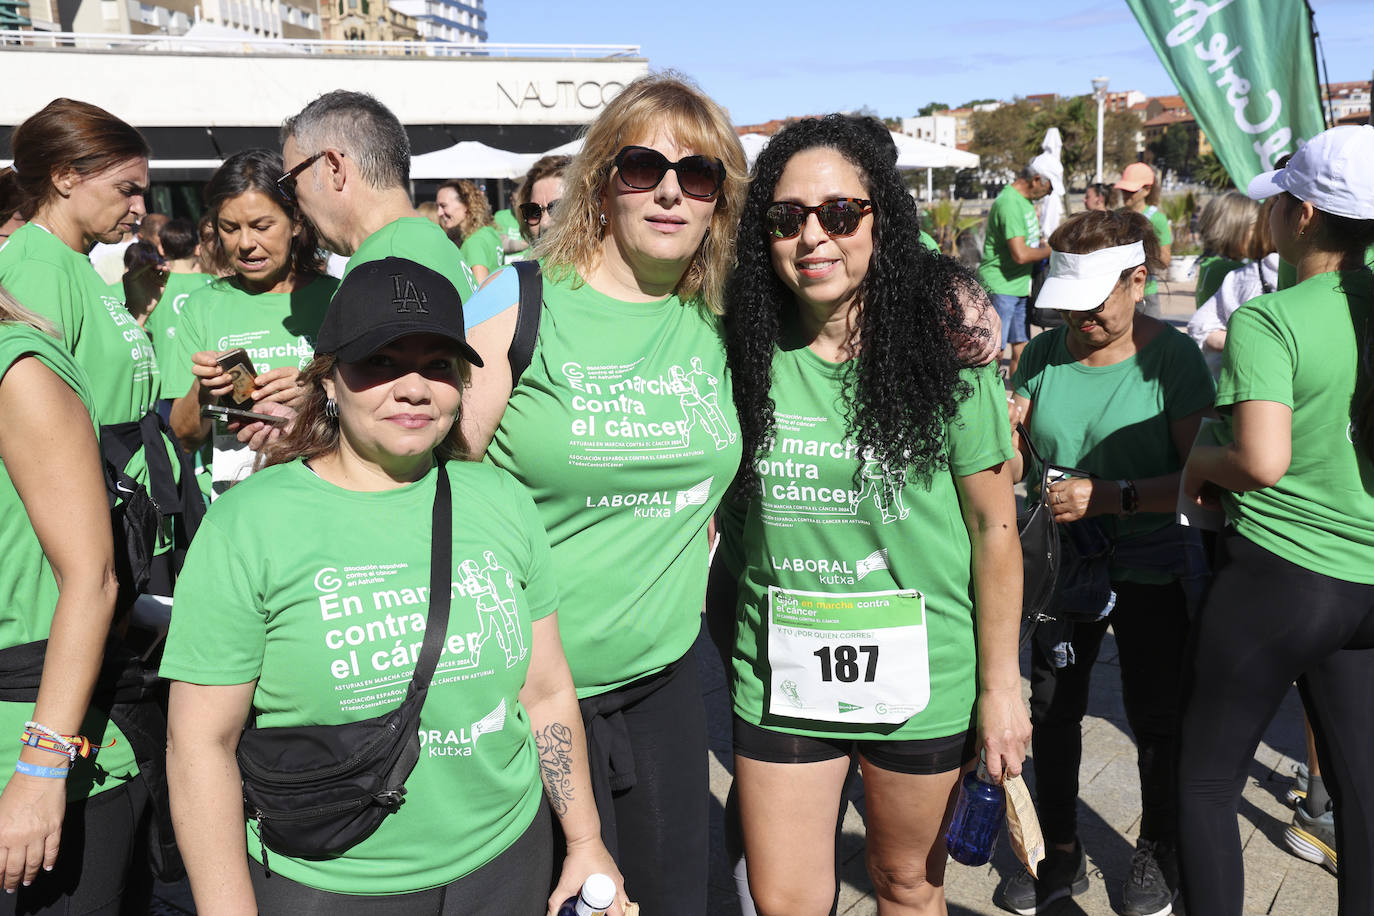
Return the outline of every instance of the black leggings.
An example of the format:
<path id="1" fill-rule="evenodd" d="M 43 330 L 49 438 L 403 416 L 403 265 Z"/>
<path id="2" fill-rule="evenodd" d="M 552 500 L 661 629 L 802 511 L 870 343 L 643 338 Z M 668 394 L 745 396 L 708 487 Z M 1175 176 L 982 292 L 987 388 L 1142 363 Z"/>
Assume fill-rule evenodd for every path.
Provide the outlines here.
<path id="1" fill-rule="evenodd" d="M 1091 673 L 1110 620 L 1118 648 L 1125 712 L 1137 746 L 1143 812 L 1139 835 L 1150 840 L 1172 840 L 1176 831 L 1174 763 L 1183 664 L 1188 628 L 1185 592 L 1177 582 L 1161 585 L 1114 582 L 1118 600 L 1108 620 L 1065 625 L 1059 637 L 1050 635 L 1060 626 L 1045 624 L 1032 641 L 1031 690 L 1032 745 L 1037 806 L 1045 839 L 1048 843 L 1069 844 L 1077 837 L 1077 804 L 1082 746 L 1081 723 L 1088 705 Z M 1045 643 L 1070 638 L 1076 660 L 1065 668 L 1053 668 Z"/>
<path id="2" fill-rule="evenodd" d="M 662 672 L 580 701 L 589 747 L 589 766 L 605 844 L 622 872 L 629 898 L 653 916 L 705 916 L 707 901 L 709 788 L 705 715 L 695 655 L 690 652 Z"/>
<path id="3" fill-rule="evenodd" d="M 1218 570 L 1195 630 L 1185 691 L 1179 778 L 1180 818 L 1180 858 L 1187 911 L 1212 916 L 1242 913 L 1245 877 L 1236 815 L 1251 759 L 1265 729 L 1295 678 L 1314 731 L 1323 777 L 1333 799 L 1339 856 L 1338 887 L 1341 914 L 1374 913 L 1374 691 L 1374 586 L 1334 579 L 1300 567 L 1230 531 L 1220 538 Z"/>
<path id="4" fill-rule="evenodd" d="M 444 886 L 417 892 L 382 896 L 338 894 L 304 885 L 274 872 L 269 875 L 260 861 L 249 858 L 249 868 L 259 913 L 265 916 L 542 916 L 546 912 L 550 883 L 547 878 L 553 868 L 550 817 L 547 805 L 541 802 L 540 809 L 526 831 L 504 851 L 476 870 Z"/>
<path id="5" fill-rule="evenodd" d="M 81 913 L 114 916 L 119 913 L 137 843 L 144 840 L 143 824 L 148 801 L 148 793 L 141 775 L 123 785 L 68 805 L 64 818 L 57 864 L 53 872 L 40 871 L 31 886 L 18 888 L 15 894 L 0 894 L 0 914 L 26 916 L 76 916 Z"/>

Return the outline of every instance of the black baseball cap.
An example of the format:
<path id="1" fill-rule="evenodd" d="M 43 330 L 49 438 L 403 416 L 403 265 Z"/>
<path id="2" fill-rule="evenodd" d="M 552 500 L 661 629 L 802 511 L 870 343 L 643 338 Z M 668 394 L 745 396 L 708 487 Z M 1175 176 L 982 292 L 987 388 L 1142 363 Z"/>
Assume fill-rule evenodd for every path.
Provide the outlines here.
<path id="1" fill-rule="evenodd" d="M 332 354 L 344 362 L 358 361 L 399 338 L 414 334 L 434 334 L 458 343 L 461 355 L 474 366 L 483 367 L 483 361 L 466 341 L 461 299 L 452 283 L 443 275 L 421 264 L 399 257 L 366 262 L 349 271 L 333 296 L 317 337 L 315 351 L 321 354 Z"/>

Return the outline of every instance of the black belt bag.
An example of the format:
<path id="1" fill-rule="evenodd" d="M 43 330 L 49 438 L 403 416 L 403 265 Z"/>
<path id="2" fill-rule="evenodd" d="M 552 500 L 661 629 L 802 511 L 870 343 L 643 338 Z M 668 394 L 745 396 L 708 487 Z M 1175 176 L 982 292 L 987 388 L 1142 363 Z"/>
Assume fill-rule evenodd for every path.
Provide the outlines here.
<path id="1" fill-rule="evenodd" d="M 452 526 L 450 485 L 445 465 L 439 462 L 432 519 L 430 586 L 430 601 L 423 646 L 402 705 L 383 716 L 341 725 L 262 728 L 250 727 L 243 732 L 237 750 L 247 818 L 256 823 L 263 846 L 263 865 L 267 867 L 267 849 L 299 858 L 324 858 L 342 853 L 370 836 L 404 802 L 405 782 L 418 761 L 420 751 L 418 731 L 420 715 L 448 627 L 452 573 Z"/>

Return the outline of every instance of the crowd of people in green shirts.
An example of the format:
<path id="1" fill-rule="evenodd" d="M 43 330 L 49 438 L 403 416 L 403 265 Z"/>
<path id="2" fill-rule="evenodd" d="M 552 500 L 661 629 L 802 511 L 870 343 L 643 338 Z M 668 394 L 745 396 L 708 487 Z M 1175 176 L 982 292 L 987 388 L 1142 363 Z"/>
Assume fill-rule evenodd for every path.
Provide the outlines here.
<path id="1" fill-rule="evenodd" d="M 1033 205 L 1054 183 L 1035 161 L 998 195 L 977 274 L 932 250 L 880 123 L 834 114 L 781 130 L 751 169 L 722 107 L 675 75 L 634 80 L 589 127 L 579 155 L 540 159 L 501 215 L 473 181 L 444 182 L 428 217 L 409 196 L 410 140 L 392 111 L 362 92 L 329 92 L 284 121 L 281 149 L 233 153 L 206 184 L 202 225 L 146 215 L 149 146 L 136 129 L 93 105 L 60 98 L 16 128 L 0 192 L 16 201 L 0 261 L 0 539 L 9 612 L 0 616 L 0 668 L 14 769 L 0 793 L 0 845 L 9 912 L 112 912 L 183 873 L 202 913 L 552 913 L 594 873 L 613 879 L 612 913 L 705 914 L 709 836 L 706 726 L 693 646 L 705 625 L 731 682 L 734 777 L 724 833 L 746 912 L 826 912 L 837 897 L 835 811 L 856 771 L 868 798 L 868 868 L 882 905 L 915 913 L 943 912 L 947 824 L 962 776 L 982 757 L 989 780 L 1018 775 L 1030 749 L 1047 849 L 1038 872 L 1007 875 L 996 902 L 1030 914 L 1087 888 L 1087 853 L 1076 829 L 1077 774 L 1091 668 L 1109 625 L 1117 637 L 1128 717 L 1140 751 L 1143 822 L 1121 900 L 1129 916 L 1165 916 L 1182 896 L 1194 913 L 1239 913 L 1244 896 L 1235 814 L 1245 762 L 1292 681 L 1302 690 L 1315 750 L 1289 845 L 1338 872 L 1342 913 L 1374 907 L 1374 808 L 1363 789 L 1374 754 L 1366 700 L 1374 687 L 1374 341 L 1366 250 L 1374 241 L 1374 127 L 1331 129 L 1204 219 L 1221 259 L 1203 264 L 1216 322 L 1188 337 L 1160 320 L 1152 300 L 1171 245 L 1151 167 L 1133 163 L 1117 183 L 1124 207 L 1074 215 L 1043 239 Z M 279 850 L 263 833 L 293 812 L 245 808 L 238 747 L 245 728 L 289 731 L 377 718 L 403 701 L 432 645 L 438 654 L 410 749 L 403 801 L 342 850 Z M 1018 664 L 1022 574 L 1012 484 L 1023 477 L 1080 560 L 1032 637 L 1029 711 Z M 1065 324 L 1026 341 L 1032 266 L 1048 259 L 1038 303 Z M 1177 518 L 1202 506 L 1224 512 L 1225 527 L 1206 538 Z M 90 253 L 124 246 L 117 283 L 101 278 Z M 429 606 L 447 582 L 447 630 L 426 639 Z M 1009 389 L 990 363 L 1012 342 Z"/>

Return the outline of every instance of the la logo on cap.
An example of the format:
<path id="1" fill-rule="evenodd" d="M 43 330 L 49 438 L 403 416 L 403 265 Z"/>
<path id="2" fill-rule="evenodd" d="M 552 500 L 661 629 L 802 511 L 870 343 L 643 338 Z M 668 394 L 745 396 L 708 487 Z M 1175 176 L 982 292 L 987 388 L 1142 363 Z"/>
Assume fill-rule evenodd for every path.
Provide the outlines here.
<path id="1" fill-rule="evenodd" d="M 397 273 L 391 275 L 394 293 L 392 301 L 398 314 L 404 314 L 414 311 L 424 314 L 428 314 L 426 295 L 415 286 L 413 282 L 402 274 Z"/>

